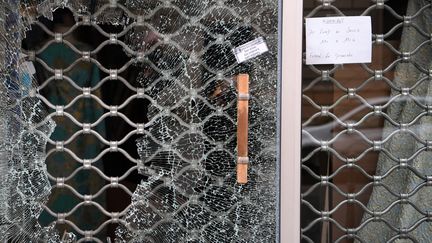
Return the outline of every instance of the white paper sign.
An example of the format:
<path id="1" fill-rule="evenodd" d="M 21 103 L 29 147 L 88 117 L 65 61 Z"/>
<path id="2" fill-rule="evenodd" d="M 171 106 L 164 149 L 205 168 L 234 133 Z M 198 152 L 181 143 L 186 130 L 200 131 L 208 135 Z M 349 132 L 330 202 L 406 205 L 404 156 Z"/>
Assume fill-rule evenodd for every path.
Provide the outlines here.
<path id="1" fill-rule="evenodd" d="M 351 17 L 333 17 L 311 18 L 306 18 L 306 64 L 332 64 L 355 63 L 370 63 L 372 56 L 372 41 L 371 16 L 353 16 Z"/>
<path id="2" fill-rule="evenodd" d="M 269 50 L 264 38 L 260 37 L 256 39 L 246 43 L 240 46 L 235 48 L 233 51 L 235 55 L 237 62 L 240 63 L 256 57 L 268 51 Z"/>

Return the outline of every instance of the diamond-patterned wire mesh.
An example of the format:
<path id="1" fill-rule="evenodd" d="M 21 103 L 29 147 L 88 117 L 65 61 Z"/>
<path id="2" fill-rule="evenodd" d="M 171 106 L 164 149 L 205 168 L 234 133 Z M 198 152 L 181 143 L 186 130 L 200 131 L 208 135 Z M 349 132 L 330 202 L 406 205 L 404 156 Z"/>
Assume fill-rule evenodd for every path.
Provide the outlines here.
<path id="1" fill-rule="evenodd" d="M 401 1 L 383 0 L 361 1 L 320 0 L 316 1 L 305 1 L 305 17 L 356 15 L 372 16 L 373 55 L 371 64 L 330 65 L 304 65 L 303 83 L 302 202 L 302 242 L 429 242 L 431 234 L 431 199 L 430 120 L 431 28 L 432 19 L 431 2 L 420 0 Z"/>
<path id="2" fill-rule="evenodd" d="M 53 209 L 55 201 L 45 205 L 45 218 L 52 216 L 58 229 L 76 232 L 79 242 L 86 241 L 106 242 L 106 229 L 111 223 L 120 225 L 116 234 L 118 242 L 274 242 L 276 238 L 276 130 L 278 27 L 278 1 L 271 0 L 167 1 L 39 1 L 36 8 L 39 14 L 49 18 L 53 9 L 64 7 L 71 9 L 76 22 L 66 28 L 48 27 L 40 20 L 33 23 L 48 36 L 48 40 L 24 52 L 37 67 L 40 85 L 34 94 L 48 109 L 48 117 L 54 119 L 58 129 L 68 136 L 49 137 L 47 154 L 48 176 L 55 188 L 50 200 L 71 204 L 67 210 Z M 237 97 L 235 76 L 242 73 L 250 74 L 250 129 L 249 134 L 250 182 L 243 186 L 235 182 Z M 238 64 L 232 52 L 233 48 L 259 37 L 264 37 L 270 51 L 248 62 Z M 132 197 L 132 203 L 120 212 L 107 211 L 104 198 L 109 188 L 119 188 Z M 121 177 L 106 176 L 103 159 L 117 152 L 134 164 Z M 122 102 L 111 105 L 103 95 L 102 87 L 113 81 L 120 83 L 132 93 Z M 119 45 L 128 58 L 120 67 L 105 67 L 99 57 L 103 49 Z M 81 26 L 90 26 L 92 31 L 98 32 L 105 39 L 93 49 L 73 39 L 73 35 Z M 106 139 L 112 131 L 105 128 L 105 121 L 111 117 L 120 118 L 132 128 L 123 138 L 113 141 Z M 147 121 L 135 122 L 123 110 L 136 100 L 148 101 L 141 109 L 132 111 L 146 113 Z M 137 170 L 146 177 L 134 193 L 121 182 Z M 121 148 L 124 144 L 138 137 L 138 158 Z M 74 70 L 98 70 L 102 78 L 87 77 L 74 76 Z M 51 60 L 45 53 L 71 59 L 59 64 Z M 73 148 L 95 146 L 97 153 L 77 151 Z M 78 219 L 85 214 L 98 216 L 89 220 Z M 103 25 L 119 27 L 111 33 Z M 64 160 L 68 168 L 58 169 Z M 90 183 L 81 185 L 77 178 Z M 89 110 L 94 112 L 82 114 Z"/>

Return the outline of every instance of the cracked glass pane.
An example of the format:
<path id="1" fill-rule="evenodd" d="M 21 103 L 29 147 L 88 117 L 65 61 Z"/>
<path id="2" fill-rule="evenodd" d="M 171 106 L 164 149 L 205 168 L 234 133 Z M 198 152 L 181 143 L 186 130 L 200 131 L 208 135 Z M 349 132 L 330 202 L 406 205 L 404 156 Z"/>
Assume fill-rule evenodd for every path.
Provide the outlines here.
<path id="1" fill-rule="evenodd" d="M 38 224 L 37 220 L 42 209 L 42 205 L 47 199 L 51 189 L 44 162 L 46 141 L 56 125 L 51 119 L 46 119 L 46 112 L 39 101 L 32 76 L 33 68 L 27 56 L 20 52 L 21 42 L 24 37 L 24 33 L 28 26 L 25 16 L 29 12 L 18 12 L 23 2 L 15 1 L 0 1 L 0 16 L 1 21 L 0 30 L 0 64 L 1 68 L 0 79 L 0 171 L 2 182 L 0 189 L 0 242 L 59 242 L 63 239 L 50 227 L 42 227 Z M 73 241 L 73 235 L 65 234 L 62 242 L 69 242 Z"/>
<path id="2" fill-rule="evenodd" d="M 144 55 L 144 60 L 135 64 L 140 71 L 138 78 L 149 100 L 147 129 L 138 141 L 138 151 L 141 158 L 140 172 L 149 178 L 137 187 L 132 199 L 132 203 L 124 218 L 128 225 L 117 229 L 117 242 L 274 242 L 276 238 L 276 120 L 277 84 L 277 34 L 278 16 L 277 1 L 250 0 L 246 1 L 174 1 L 126 1 L 125 6 L 134 8 L 145 15 L 143 24 L 130 28 L 126 40 L 131 49 Z M 249 156 L 250 164 L 248 183 L 243 185 L 236 182 L 237 140 L 237 105 L 238 101 L 237 78 L 239 74 L 248 74 L 250 78 Z M 242 63 L 236 61 L 233 49 L 263 36 L 270 51 Z"/>
<path id="3" fill-rule="evenodd" d="M 3 140 L 0 147 L 3 155 L 0 170 L 9 176 L 5 187 L 1 187 L 1 235 L 16 241 L 67 242 L 75 241 L 74 236 L 65 232 L 62 239 L 53 227 L 40 227 L 37 220 L 51 189 L 44 161 L 46 144 L 54 129 L 54 122 L 39 99 L 37 84 L 32 83 L 31 70 L 19 64 L 20 46 L 24 33 L 40 15 L 52 20 L 54 9 L 67 8 L 73 12 L 76 24 L 119 26 L 120 32 L 110 33 L 95 28 L 109 39 L 99 46 L 120 45 L 130 59 L 121 69 L 108 69 L 98 62 L 97 67 L 108 71 L 111 79 L 130 67 L 138 72 L 122 84 L 136 83 L 140 86 L 134 95 L 147 101 L 139 112 L 145 112 L 149 122 L 134 125 L 141 136 L 137 143 L 139 172 L 146 178 L 138 186 L 132 196 L 132 203 L 124 212 L 114 213 L 96 209 L 111 217 L 111 222 L 118 223 L 115 242 L 276 242 L 277 172 L 276 152 L 277 148 L 277 114 L 278 0 L 255 0 L 197 1 L 173 0 L 163 1 L 129 0 L 110 1 L 54 0 L 20 1 L 3 1 L 5 13 L 12 12 L 15 18 L 8 19 L 7 13 L 1 18 L 9 20 L 1 28 L 16 27 L 16 33 L 3 30 L 2 67 L 2 114 L 1 121 Z M 247 183 L 239 183 L 236 172 L 237 161 L 248 162 Z M 95 236 L 109 221 L 105 222 L 95 230 L 84 231 L 78 226 L 79 237 L 96 240 Z M 246 99 L 249 112 L 246 121 L 249 130 L 240 131 L 240 120 L 246 118 L 238 112 Z M 248 135 L 246 154 L 240 154 L 237 134 Z M 248 92 L 240 94 L 240 77 L 248 77 Z M 68 223 L 68 214 L 58 213 L 56 223 Z M 84 132 L 103 134 L 87 124 L 82 124 Z M 91 53 L 73 51 L 87 60 L 95 60 Z M 94 91 L 85 87 L 77 87 L 83 89 L 84 97 Z M 109 142 L 110 150 L 117 150 L 117 142 Z M 236 55 L 242 52 L 249 57 L 242 61 Z M 62 41 L 63 36 L 50 33 L 56 41 Z M 112 107 L 105 107 L 114 116 L 119 113 Z M 51 68 L 56 77 L 63 77 L 63 73 Z M 21 62 L 33 61 L 33 52 Z M 85 201 L 93 203 L 91 195 L 83 195 Z M 107 178 L 115 186 L 120 178 Z M 13 185 L 17 185 L 21 193 L 12 193 Z M 56 106 L 57 115 L 67 112 Z M 58 185 L 64 183 L 64 179 L 55 177 Z M 258 41 L 264 51 L 251 44 Z M 89 160 L 84 159 L 82 167 L 88 167 Z M 13 199 L 24 203 L 11 204 Z M 61 144 L 56 144 L 56 149 L 62 148 Z"/>

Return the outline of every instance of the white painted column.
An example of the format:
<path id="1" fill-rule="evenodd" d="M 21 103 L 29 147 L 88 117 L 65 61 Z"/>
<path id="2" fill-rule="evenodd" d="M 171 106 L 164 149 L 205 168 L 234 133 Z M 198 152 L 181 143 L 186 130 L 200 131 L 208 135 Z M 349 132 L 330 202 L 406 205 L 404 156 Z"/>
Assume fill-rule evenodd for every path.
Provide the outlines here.
<path id="1" fill-rule="evenodd" d="M 300 187 L 301 159 L 301 94 L 302 66 L 302 42 L 303 20 L 303 5 L 302 0 L 282 0 L 282 17 L 283 21 L 282 26 L 282 83 L 281 91 L 282 95 L 281 108 L 281 193 L 281 202 L 280 243 L 295 243 L 300 242 Z"/>

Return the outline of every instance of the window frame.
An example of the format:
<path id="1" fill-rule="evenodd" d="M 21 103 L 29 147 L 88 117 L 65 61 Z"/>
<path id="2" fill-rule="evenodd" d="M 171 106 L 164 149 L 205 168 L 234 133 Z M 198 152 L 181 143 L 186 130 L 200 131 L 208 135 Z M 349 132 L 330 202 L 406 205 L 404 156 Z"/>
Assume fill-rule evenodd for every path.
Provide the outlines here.
<path id="1" fill-rule="evenodd" d="M 280 167 L 280 221 L 279 230 L 280 242 L 284 243 L 291 242 L 300 242 L 301 233 L 300 224 L 300 212 L 301 200 L 300 193 L 301 180 L 301 102 L 302 58 L 303 13 L 303 0 L 297 0 L 291 1 L 285 0 L 280 0 L 281 18 L 280 25 L 280 51 L 280 95 L 281 97 L 279 127 L 280 131 L 279 135 Z"/>

